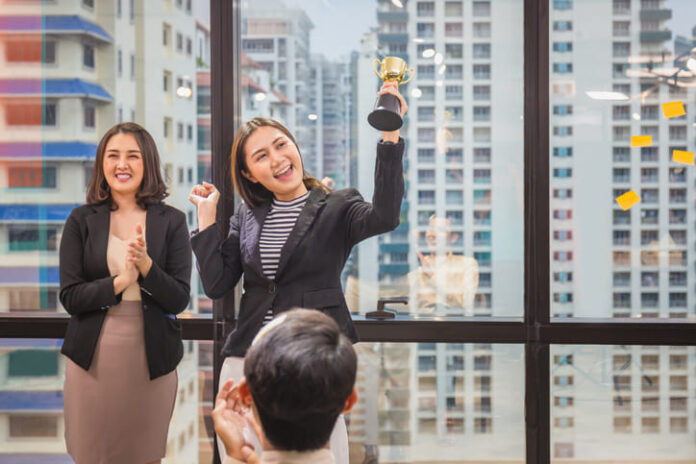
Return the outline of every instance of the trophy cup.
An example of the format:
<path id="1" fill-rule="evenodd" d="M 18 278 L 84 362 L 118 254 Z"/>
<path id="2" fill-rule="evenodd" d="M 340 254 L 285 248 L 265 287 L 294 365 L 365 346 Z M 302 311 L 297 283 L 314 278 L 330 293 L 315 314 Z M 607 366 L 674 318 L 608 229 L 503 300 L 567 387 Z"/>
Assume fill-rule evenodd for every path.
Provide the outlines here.
<path id="1" fill-rule="evenodd" d="M 393 131 L 398 129 L 402 126 L 403 122 L 400 112 L 400 104 L 399 100 L 396 96 L 389 94 L 383 94 L 378 97 L 374 110 L 368 116 L 368 122 L 375 128 L 381 131 Z M 410 81 L 413 77 L 415 73 L 413 68 L 408 68 L 406 63 L 402 58 L 390 56 L 384 58 L 381 62 L 378 58 L 373 61 L 373 68 L 378 77 L 384 81 L 395 81 L 399 84 L 404 84 Z M 411 73 L 408 79 L 404 79 L 407 72 Z M 380 70 L 377 69 L 377 64 L 380 64 Z"/>

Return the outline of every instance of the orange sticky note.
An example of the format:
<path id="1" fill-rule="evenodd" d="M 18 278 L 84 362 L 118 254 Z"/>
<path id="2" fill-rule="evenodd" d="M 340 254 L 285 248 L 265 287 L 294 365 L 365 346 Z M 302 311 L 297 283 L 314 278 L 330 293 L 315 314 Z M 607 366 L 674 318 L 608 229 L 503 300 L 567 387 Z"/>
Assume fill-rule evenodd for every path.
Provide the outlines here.
<path id="1" fill-rule="evenodd" d="M 671 118 L 681 116 L 686 114 L 684 106 L 681 101 L 677 101 L 673 102 L 670 102 L 662 104 L 663 111 L 666 118 Z"/>
<path id="2" fill-rule="evenodd" d="M 635 191 L 631 190 L 616 198 L 616 200 L 619 205 L 624 211 L 627 210 L 642 200 Z"/>
<path id="3" fill-rule="evenodd" d="M 631 145 L 632 147 L 636 147 L 651 146 L 652 144 L 652 136 L 650 135 L 643 135 L 639 136 L 632 136 L 631 139 Z"/>
<path id="4" fill-rule="evenodd" d="M 672 160 L 675 162 L 685 164 L 694 165 L 694 153 L 692 152 L 677 150 L 673 150 L 673 156 Z"/>

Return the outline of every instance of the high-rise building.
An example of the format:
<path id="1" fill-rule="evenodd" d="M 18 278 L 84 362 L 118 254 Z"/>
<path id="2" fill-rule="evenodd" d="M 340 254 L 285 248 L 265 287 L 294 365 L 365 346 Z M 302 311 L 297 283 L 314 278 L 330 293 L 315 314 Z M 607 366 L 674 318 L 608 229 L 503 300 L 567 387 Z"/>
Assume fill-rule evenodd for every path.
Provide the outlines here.
<path id="1" fill-rule="evenodd" d="M 695 96 L 690 73 L 676 76 L 675 59 L 684 53 L 682 40 L 671 46 L 672 32 L 665 25 L 679 10 L 679 3 L 659 0 L 596 2 L 554 0 L 551 4 L 550 29 L 551 269 L 552 314 L 561 317 L 644 317 L 683 318 L 693 316 L 694 289 L 686 285 L 693 273 L 689 248 L 695 233 L 688 220 L 695 211 L 687 199 L 693 197 L 694 173 L 671 160 L 673 150 L 694 151 L 694 129 L 687 116 L 665 119 L 661 104 L 674 101 L 687 101 L 687 115 Z M 688 431 L 692 430 L 694 405 L 686 393 L 694 378 L 685 365 L 694 348 L 676 347 L 554 347 L 552 361 L 552 456 L 558 458 L 592 459 L 602 455 L 621 456 L 628 449 L 640 450 L 640 458 L 671 462 L 693 458 L 693 450 L 684 445 Z M 643 201 L 624 212 L 613 199 L 633 189 Z M 632 149 L 631 136 L 652 135 L 651 145 Z M 647 447 L 644 442 L 659 434 L 661 446 Z M 602 40 L 607 46 L 598 46 L 596 39 Z M 600 453 L 597 443 L 606 448 Z"/>
<path id="2" fill-rule="evenodd" d="M 58 1 L 41 4 L 4 2 L 0 16 L 0 228 L 0 311 L 64 311 L 58 300 L 58 247 L 64 222 L 73 208 L 85 201 L 86 186 L 92 171 L 97 144 L 102 134 L 115 123 L 132 120 L 146 127 L 157 143 L 169 192 L 168 203 L 186 212 L 190 226 L 193 222 L 193 207 L 187 201 L 196 166 L 196 109 L 192 87 L 197 72 L 193 45 L 197 26 L 192 1 Z M 0 463 L 32 458 L 68 462 L 63 438 L 62 401 L 63 357 L 59 355 L 60 341 L 2 340 L 0 379 Z M 179 390 L 167 446 L 168 462 L 196 462 L 198 449 L 198 423 L 197 344 L 185 342 L 185 357 L 178 369 Z M 193 285 L 191 311 L 197 311 L 197 286 Z"/>

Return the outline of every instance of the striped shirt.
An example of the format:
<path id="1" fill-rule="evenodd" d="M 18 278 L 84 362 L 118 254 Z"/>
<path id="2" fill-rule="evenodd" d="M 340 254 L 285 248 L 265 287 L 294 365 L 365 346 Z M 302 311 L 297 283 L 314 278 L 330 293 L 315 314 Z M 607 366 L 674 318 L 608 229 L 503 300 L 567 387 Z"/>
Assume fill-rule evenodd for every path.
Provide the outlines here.
<path id="1" fill-rule="evenodd" d="M 274 198 L 270 210 L 266 216 L 259 240 L 259 248 L 262 267 L 264 275 L 271 280 L 275 278 L 279 263 L 282 249 L 296 223 L 298 217 L 306 202 L 309 192 L 302 196 L 290 201 L 281 201 Z M 273 313 L 270 309 L 264 319 L 264 323 L 273 318 Z"/>

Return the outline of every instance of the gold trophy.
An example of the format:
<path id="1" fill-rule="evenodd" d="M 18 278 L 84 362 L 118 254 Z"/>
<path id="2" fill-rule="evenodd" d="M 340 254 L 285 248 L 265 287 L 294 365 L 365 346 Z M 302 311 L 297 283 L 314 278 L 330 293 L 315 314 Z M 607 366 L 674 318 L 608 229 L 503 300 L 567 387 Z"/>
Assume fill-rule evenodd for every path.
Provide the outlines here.
<path id="1" fill-rule="evenodd" d="M 400 112 L 400 104 L 399 100 L 396 96 L 389 94 L 379 95 L 374 109 L 368 116 L 368 122 L 375 128 L 381 131 L 393 131 L 398 129 L 402 126 L 403 122 Z M 384 81 L 395 81 L 399 84 L 403 84 L 407 83 L 414 77 L 415 73 L 414 68 L 407 68 L 407 63 L 400 57 L 389 56 L 380 61 L 377 57 L 373 62 L 373 68 L 378 77 Z M 409 71 L 411 73 L 407 80 L 405 77 Z M 377 68 L 377 64 L 380 64 L 380 69 Z"/>

